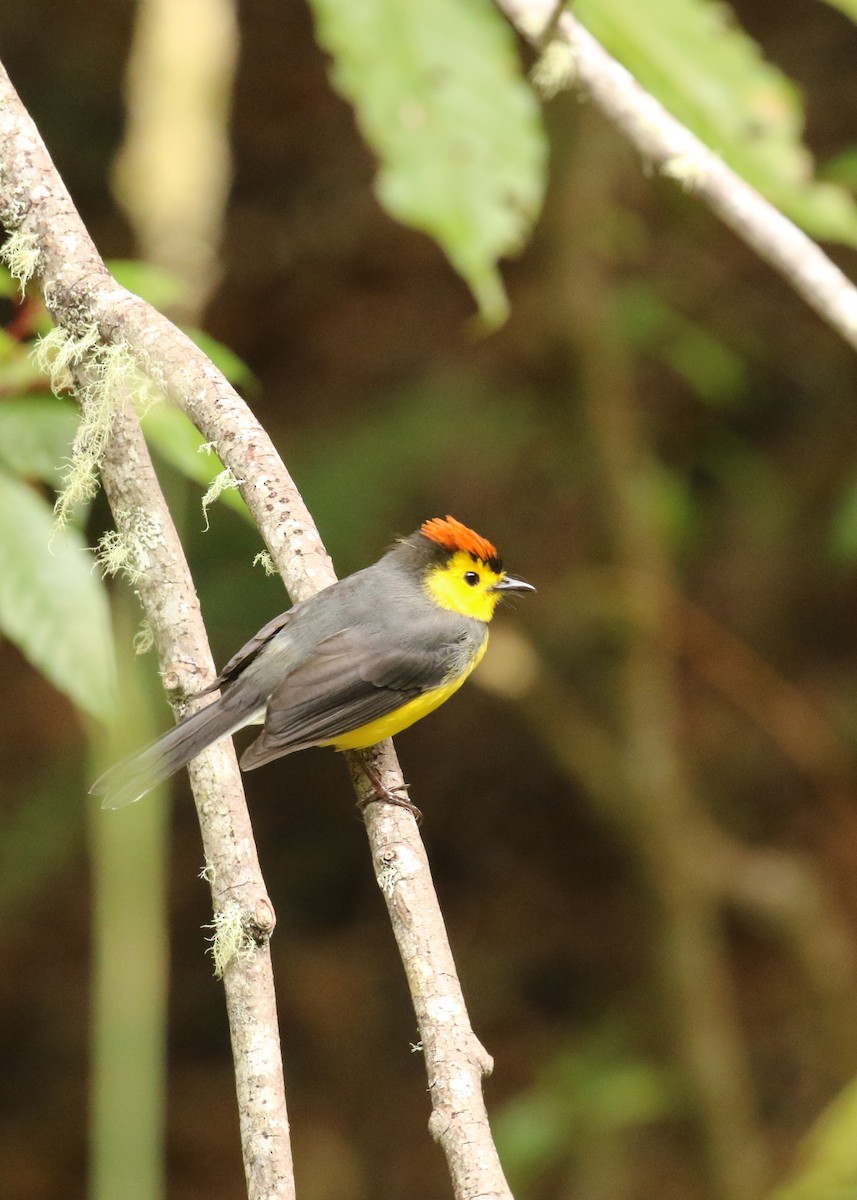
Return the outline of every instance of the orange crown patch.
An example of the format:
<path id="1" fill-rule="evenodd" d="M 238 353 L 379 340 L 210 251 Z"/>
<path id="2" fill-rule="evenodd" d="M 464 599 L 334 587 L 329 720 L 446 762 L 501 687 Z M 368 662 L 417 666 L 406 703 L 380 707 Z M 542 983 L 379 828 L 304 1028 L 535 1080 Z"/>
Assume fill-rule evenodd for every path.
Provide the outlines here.
<path id="1" fill-rule="evenodd" d="M 453 552 L 462 551 L 472 554 L 485 563 L 498 560 L 496 548 L 487 540 L 448 514 L 445 519 L 434 518 L 423 523 L 420 532 L 435 543 Z"/>

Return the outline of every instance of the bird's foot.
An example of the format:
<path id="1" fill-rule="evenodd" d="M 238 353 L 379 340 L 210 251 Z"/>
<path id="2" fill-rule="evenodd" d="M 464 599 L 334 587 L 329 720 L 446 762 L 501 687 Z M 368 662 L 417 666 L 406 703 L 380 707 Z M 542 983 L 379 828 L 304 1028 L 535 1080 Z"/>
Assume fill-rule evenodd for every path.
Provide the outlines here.
<path id="1" fill-rule="evenodd" d="M 404 809 L 412 814 L 419 825 L 422 821 L 422 814 L 420 809 L 410 801 L 407 795 L 410 786 L 403 782 L 397 789 L 390 789 L 383 782 L 375 770 L 361 758 L 359 760 L 361 768 L 372 786 L 375 794 L 361 799 L 357 801 L 357 806 L 362 815 L 367 805 L 378 801 L 382 801 Z M 405 795 L 400 794 L 403 790 Z"/>

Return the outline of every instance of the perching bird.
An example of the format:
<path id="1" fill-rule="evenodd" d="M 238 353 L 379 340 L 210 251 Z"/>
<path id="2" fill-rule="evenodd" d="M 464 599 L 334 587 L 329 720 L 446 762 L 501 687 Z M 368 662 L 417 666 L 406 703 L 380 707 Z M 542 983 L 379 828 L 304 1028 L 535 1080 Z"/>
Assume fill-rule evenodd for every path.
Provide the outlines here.
<path id="1" fill-rule="evenodd" d="M 339 750 L 364 749 L 401 731 L 437 708 L 459 688 L 486 652 L 489 625 L 499 600 L 508 591 L 535 591 L 531 584 L 507 574 L 492 544 L 451 516 L 426 521 L 417 532 L 396 544 L 376 563 L 334 584 L 273 619 L 231 659 L 216 680 L 200 694 L 222 689 L 222 695 L 207 707 L 188 716 L 147 747 L 103 773 L 90 790 L 104 796 L 103 808 L 116 808 L 134 802 L 213 743 L 247 725 L 263 723 L 263 730 L 239 759 L 244 771 L 311 746 L 330 745 Z M 384 799 L 396 799 L 382 788 Z"/>

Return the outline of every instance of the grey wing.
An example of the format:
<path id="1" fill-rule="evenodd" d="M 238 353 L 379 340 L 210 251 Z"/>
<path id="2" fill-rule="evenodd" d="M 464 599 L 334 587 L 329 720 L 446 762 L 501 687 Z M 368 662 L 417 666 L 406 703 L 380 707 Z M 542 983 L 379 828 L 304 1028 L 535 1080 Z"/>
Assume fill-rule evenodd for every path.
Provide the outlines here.
<path id="1" fill-rule="evenodd" d="M 307 660 L 295 667 L 270 696 L 264 730 L 241 757 L 242 769 L 252 769 L 285 754 L 332 740 L 367 723 L 394 712 L 404 704 L 443 682 L 449 670 L 436 645 L 422 649 L 412 646 L 405 651 L 390 649 L 380 631 L 374 638 L 347 628 L 326 639 Z"/>
<path id="2" fill-rule="evenodd" d="M 227 663 L 214 681 L 198 694 L 204 695 L 232 682 L 256 659 L 260 652 L 286 625 L 292 617 L 295 609 L 291 609 L 275 617 L 259 630 Z"/>

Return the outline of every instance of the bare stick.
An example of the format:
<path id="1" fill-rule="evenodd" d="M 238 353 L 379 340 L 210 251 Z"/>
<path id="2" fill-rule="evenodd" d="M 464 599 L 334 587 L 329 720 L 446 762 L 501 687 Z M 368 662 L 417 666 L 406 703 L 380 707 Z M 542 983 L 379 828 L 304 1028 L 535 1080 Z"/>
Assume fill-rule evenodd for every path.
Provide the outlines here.
<path id="1" fill-rule="evenodd" d="M 556 13 L 556 0 L 495 0 L 523 36 L 541 48 L 545 32 L 570 49 L 570 76 L 606 117 L 622 131 L 648 163 L 656 165 L 710 207 L 735 233 L 769 263 L 844 340 L 857 349 L 857 289 L 821 250 L 819 246 L 743 180 L 636 82 L 629 72 L 614 60 L 570 12 Z"/>
<path id="2" fill-rule="evenodd" d="M 26 111 L 0 67 L 0 220 L 17 238 L 18 263 L 32 250 L 32 271 L 40 278 L 47 303 L 58 323 L 75 335 L 95 327 L 102 343 L 127 347 L 148 375 L 185 410 L 235 476 L 293 600 L 302 599 L 334 581 L 335 576 L 313 521 L 267 434 L 209 359 L 163 316 L 114 282 L 98 255 Z M 370 803 L 366 823 L 376 869 L 412 991 L 427 1066 L 433 1109 L 430 1128 L 447 1154 L 456 1200 L 491 1200 L 511 1197 L 490 1136 L 480 1080 L 491 1062 L 472 1033 L 422 844 L 413 818 L 401 809 Z M 236 1070 L 239 1087 L 247 1085 L 241 1102 L 260 1114 L 273 1099 L 259 1083 L 250 1058 Z M 403 785 L 391 743 L 374 751 L 373 766 L 392 790 Z M 240 910 L 250 929 L 264 935 L 273 917 L 265 902 L 260 913 Z M 225 975 L 228 988 L 239 978 L 252 988 L 251 974 L 234 968 Z M 225 844 L 215 851 L 215 879 L 232 852 Z M 371 799 L 371 787 L 361 773 L 354 783 L 360 799 Z M 192 777 L 195 789 L 210 768 L 202 755 Z M 203 821 L 220 802 L 209 798 L 197 802 Z M 168 661 L 165 683 L 178 685 L 184 677 L 171 675 Z M 121 439 L 127 432 L 124 417 L 116 427 Z M 236 838 L 247 849 L 243 833 Z"/>
<path id="3" fill-rule="evenodd" d="M 265 890 L 233 746 L 227 739 L 212 746 L 189 765 L 199 816 L 206 867 L 205 874 L 211 886 L 216 935 L 223 935 L 217 951 L 223 976 L 235 1067 L 243 1157 L 250 1200 L 290 1200 L 295 1196 L 269 939 L 274 927 L 274 912 Z M 155 640 L 164 683 L 175 699 L 198 691 L 212 681 L 215 673 L 196 594 L 181 544 L 160 489 L 132 403 L 117 412 L 102 466 L 102 478 L 118 528 L 126 533 L 131 560 L 144 535 L 147 568 L 135 576 L 135 586 Z"/>

